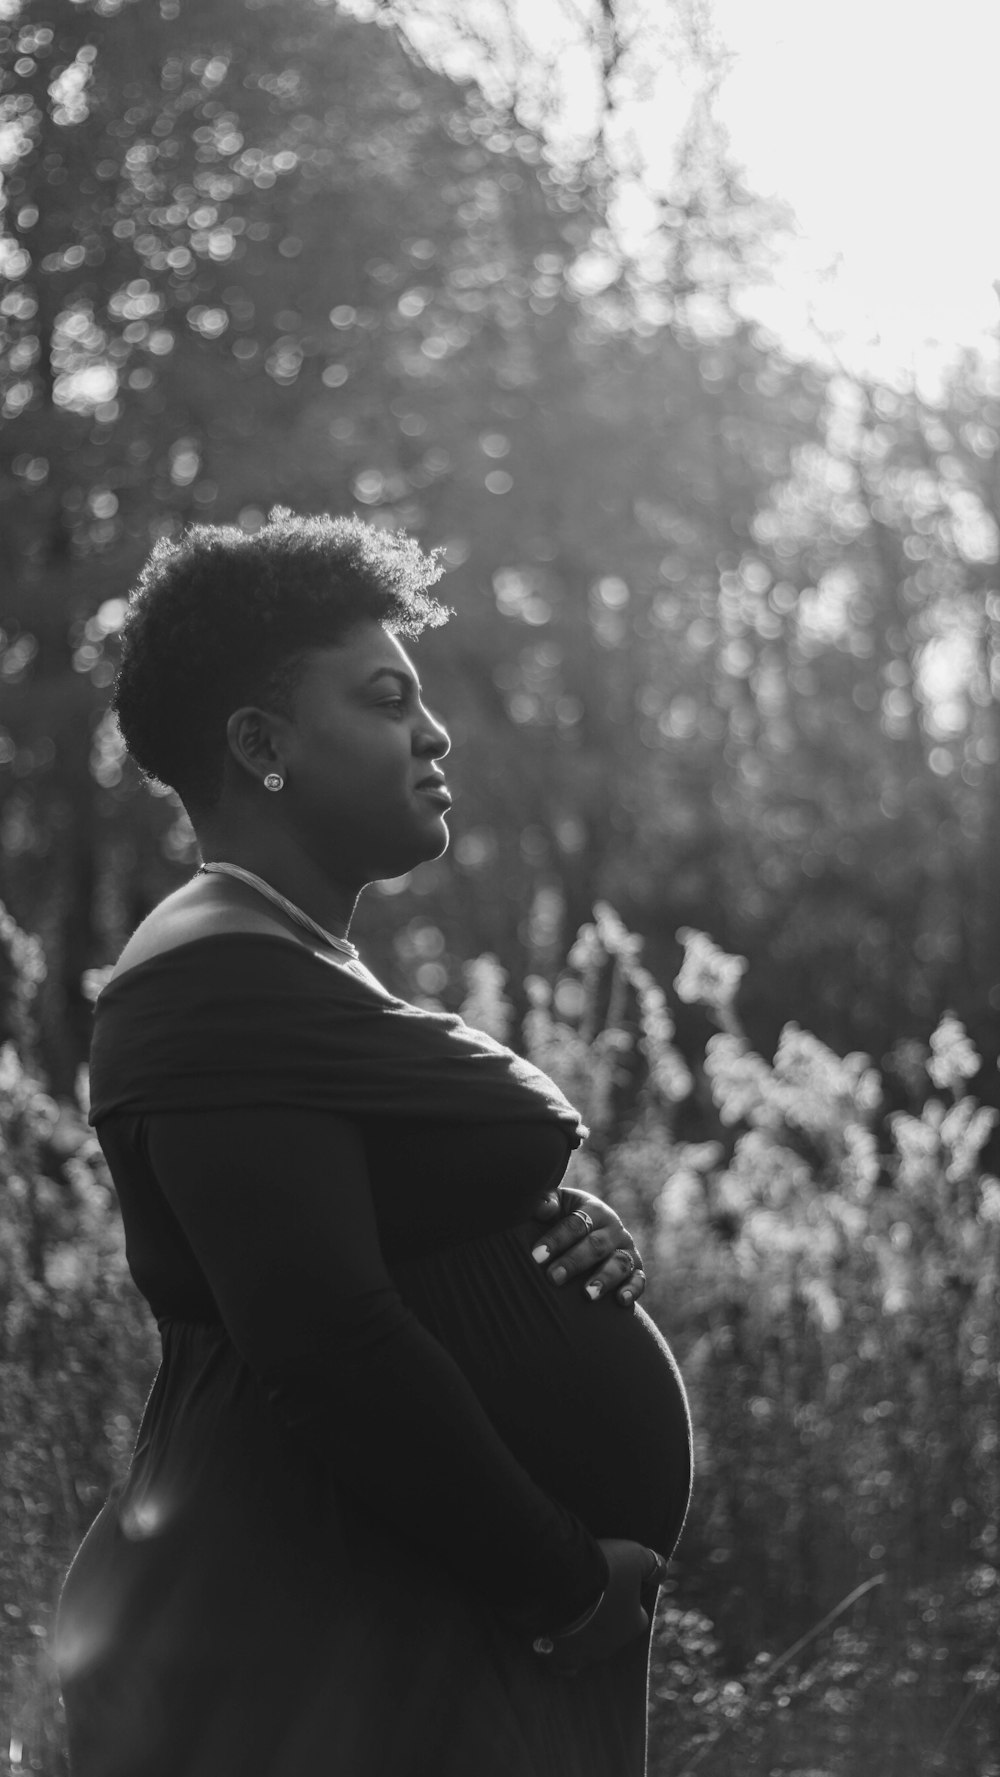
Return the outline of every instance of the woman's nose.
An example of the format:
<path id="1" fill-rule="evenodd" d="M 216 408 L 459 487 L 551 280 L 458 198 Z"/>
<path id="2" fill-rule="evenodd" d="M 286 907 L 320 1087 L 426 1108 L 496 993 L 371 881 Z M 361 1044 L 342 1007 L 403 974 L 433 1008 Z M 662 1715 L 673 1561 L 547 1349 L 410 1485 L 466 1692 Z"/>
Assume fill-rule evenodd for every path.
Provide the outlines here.
<path id="1" fill-rule="evenodd" d="M 434 759 L 445 757 L 450 750 L 451 742 L 449 734 L 441 722 L 424 709 L 421 730 L 417 743 L 419 751 Z"/>

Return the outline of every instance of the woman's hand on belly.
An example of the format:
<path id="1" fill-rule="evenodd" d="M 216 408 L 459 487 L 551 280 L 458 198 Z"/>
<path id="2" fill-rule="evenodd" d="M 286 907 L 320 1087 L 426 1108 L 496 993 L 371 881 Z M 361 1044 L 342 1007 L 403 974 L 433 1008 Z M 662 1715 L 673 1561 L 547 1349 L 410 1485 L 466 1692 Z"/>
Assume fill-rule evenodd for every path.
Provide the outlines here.
<path id="1" fill-rule="evenodd" d="M 547 1224 L 543 1238 L 531 1249 L 535 1261 L 546 1267 L 549 1280 L 558 1287 L 575 1278 L 586 1278 L 586 1294 L 595 1300 L 612 1292 L 620 1305 L 630 1309 L 645 1288 L 646 1278 L 634 1240 L 613 1208 L 602 1200 L 572 1186 L 548 1193 L 535 1209 L 534 1218 Z"/>
<path id="2" fill-rule="evenodd" d="M 666 1574 L 667 1562 L 661 1555 L 639 1543 L 622 1539 L 599 1539 L 610 1570 L 607 1585 L 599 1600 L 576 1626 L 536 1638 L 532 1648 L 541 1661 L 562 1674 L 571 1675 L 598 1661 L 607 1658 L 648 1630 L 657 1592 Z"/>

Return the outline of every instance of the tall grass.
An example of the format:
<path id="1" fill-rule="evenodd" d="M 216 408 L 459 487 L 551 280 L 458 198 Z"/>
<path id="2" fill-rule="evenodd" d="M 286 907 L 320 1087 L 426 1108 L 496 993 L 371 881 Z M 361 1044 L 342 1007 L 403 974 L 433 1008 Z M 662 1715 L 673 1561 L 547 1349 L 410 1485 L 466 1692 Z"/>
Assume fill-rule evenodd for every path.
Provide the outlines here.
<path id="1" fill-rule="evenodd" d="M 33 1002 L 46 968 L 37 941 L 24 935 L 0 906 L 0 988 L 9 1040 L 0 1050 L 0 1604 L 0 1770 L 30 1770 L 57 1777 L 65 1771 L 58 1692 L 49 1647 L 55 1603 L 69 1559 L 128 1456 L 153 1366 L 154 1328 L 129 1279 L 111 1183 L 81 1102 L 54 1102 L 35 1061 Z"/>
<path id="2" fill-rule="evenodd" d="M 980 1062 L 958 1021 L 945 1017 L 925 1050 L 909 1042 L 891 1061 L 910 1080 L 910 1108 L 884 1113 L 884 1081 L 865 1055 L 838 1056 L 793 1023 L 784 1028 L 773 1061 L 753 1053 L 735 1009 L 744 965 L 697 932 L 686 931 L 677 997 L 702 1007 L 716 1027 L 698 1058 L 678 1054 L 667 1000 L 640 963 L 638 944 L 606 906 L 580 935 L 554 990 L 538 982 L 526 1034 L 531 1051 L 584 1105 L 597 1132 L 580 1181 L 612 1200 L 646 1244 L 650 1285 L 645 1305 L 673 1341 L 691 1393 L 697 1443 L 696 1499 L 678 1559 L 674 1599 L 660 1627 L 653 1678 L 653 1772 L 899 1774 L 939 1770 L 988 1777 L 1000 1772 L 1000 1549 L 1000 1183 L 982 1169 L 981 1155 L 996 1116 L 969 1093 Z M 706 1139 L 677 1139 L 680 1105 Z"/>

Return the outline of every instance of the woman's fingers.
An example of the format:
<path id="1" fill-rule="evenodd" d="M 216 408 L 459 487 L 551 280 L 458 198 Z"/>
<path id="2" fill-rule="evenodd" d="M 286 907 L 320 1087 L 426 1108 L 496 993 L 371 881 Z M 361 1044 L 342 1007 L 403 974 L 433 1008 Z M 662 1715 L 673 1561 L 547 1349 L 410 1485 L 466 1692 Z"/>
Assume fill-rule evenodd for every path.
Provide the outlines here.
<path id="1" fill-rule="evenodd" d="M 552 1283 L 561 1284 L 574 1277 L 594 1272 L 610 1258 L 618 1242 L 617 1231 L 605 1225 L 596 1225 L 588 1229 L 579 1216 L 573 1215 L 546 1230 L 543 1240 L 534 1247 L 533 1255 L 539 1263 L 549 1263 L 549 1275 Z"/>
<path id="2" fill-rule="evenodd" d="M 617 1290 L 615 1299 L 622 1307 L 630 1308 L 633 1304 L 642 1294 L 646 1287 L 646 1275 L 641 1265 L 637 1265 L 631 1274 Z"/>
<path id="3" fill-rule="evenodd" d="M 645 1287 L 645 1279 L 633 1248 L 619 1245 L 588 1281 L 584 1287 L 587 1294 L 595 1301 L 605 1294 L 616 1292 L 618 1297 L 627 1307 Z"/>
<path id="4" fill-rule="evenodd" d="M 586 1198 L 586 1205 L 550 1222 L 553 1195 L 549 1193 L 536 1209 L 536 1218 L 549 1224 L 532 1250 L 536 1261 L 547 1266 L 550 1281 L 557 1286 L 579 1277 L 587 1277 L 586 1292 L 593 1301 L 613 1292 L 622 1307 L 630 1308 L 646 1288 L 646 1278 L 634 1242 L 615 1211 L 600 1199 Z"/>
<path id="5" fill-rule="evenodd" d="M 533 1248 L 533 1255 L 539 1263 L 546 1263 L 583 1247 L 589 1252 L 588 1242 L 594 1233 L 610 1223 L 612 1231 L 625 1232 L 615 1212 L 602 1202 L 589 1199 L 584 1204 L 567 1212 L 557 1197 L 556 1206 L 561 1213 L 552 1221 L 549 1206 L 551 1198 L 546 1196 L 535 1211 L 535 1218 L 546 1222 L 545 1229 Z M 617 1242 L 613 1238 L 605 1251 L 610 1252 Z M 579 1268 L 574 1259 L 574 1270 Z"/>
<path id="6" fill-rule="evenodd" d="M 588 1198 L 580 1207 L 563 1214 L 555 1221 L 549 1223 L 533 1248 L 533 1256 L 539 1263 L 548 1264 L 558 1259 L 558 1265 L 553 1264 L 550 1273 L 553 1281 L 564 1281 L 568 1277 L 592 1270 L 608 1258 L 616 1248 L 627 1246 L 630 1238 L 615 1211 L 602 1201 Z"/>
<path id="7" fill-rule="evenodd" d="M 665 1558 L 656 1551 L 651 1549 L 646 1549 L 645 1553 L 648 1559 L 648 1565 L 644 1574 L 643 1583 L 648 1585 L 654 1583 L 658 1586 L 662 1585 L 666 1577 L 668 1569 L 668 1564 Z"/>
<path id="8" fill-rule="evenodd" d="M 590 1299 L 597 1300 L 607 1293 L 618 1292 L 626 1307 L 641 1295 L 647 1281 L 634 1247 L 615 1244 L 622 1238 L 609 1228 L 601 1226 L 588 1233 L 570 1246 L 560 1246 L 549 1231 L 544 1241 L 535 1245 L 533 1255 L 539 1263 L 548 1264 L 550 1281 L 560 1286 L 574 1278 L 586 1276 L 585 1290 Z"/>
<path id="9" fill-rule="evenodd" d="M 557 1192 L 553 1191 L 545 1194 L 540 1200 L 533 1212 L 534 1219 L 549 1221 L 558 1216 L 561 1208 L 560 1199 Z"/>

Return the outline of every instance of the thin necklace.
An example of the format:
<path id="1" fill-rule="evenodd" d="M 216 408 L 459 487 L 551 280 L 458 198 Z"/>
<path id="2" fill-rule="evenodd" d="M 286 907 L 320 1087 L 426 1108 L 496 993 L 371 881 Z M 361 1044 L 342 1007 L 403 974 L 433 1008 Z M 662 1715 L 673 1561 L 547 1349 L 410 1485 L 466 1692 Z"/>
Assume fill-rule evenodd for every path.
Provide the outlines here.
<path id="1" fill-rule="evenodd" d="M 241 867 L 228 862 L 213 861 L 201 864 L 197 873 L 211 873 L 228 875 L 241 881 L 253 888 L 279 908 L 291 919 L 335 949 L 356 962 L 360 956 L 356 947 L 348 941 L 333 935 L 259 876 Z"/>

